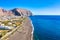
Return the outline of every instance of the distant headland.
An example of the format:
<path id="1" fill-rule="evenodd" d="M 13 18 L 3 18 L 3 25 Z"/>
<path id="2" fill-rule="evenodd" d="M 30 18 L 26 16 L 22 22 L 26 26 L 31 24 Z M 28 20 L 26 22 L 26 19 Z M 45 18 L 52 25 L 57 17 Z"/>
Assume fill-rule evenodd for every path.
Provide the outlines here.
<path id="1" fill-rule="evenodd" d="M 31 16 L 32 14 L 32 12 L 28 10 L 20 8 L 15 8 L 11 10 L 6 10 L 2 8 L 0 8 L 0 16 L 10 16 L 14 15 L 19 16 Z"/>

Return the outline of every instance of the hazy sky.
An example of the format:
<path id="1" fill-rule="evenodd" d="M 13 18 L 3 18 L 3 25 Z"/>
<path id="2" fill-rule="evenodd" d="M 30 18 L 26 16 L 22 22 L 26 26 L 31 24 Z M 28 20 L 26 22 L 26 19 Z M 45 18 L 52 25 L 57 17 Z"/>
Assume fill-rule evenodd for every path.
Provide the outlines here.
<path id="1" fill-rule="evenodd" d="M 34 15 L 60 15 L 60 0 L 0 0 L 0 7 L 5 8 L 3 9 L 7 9 L 20 8 L 24 8 L 32 11 Z"/>

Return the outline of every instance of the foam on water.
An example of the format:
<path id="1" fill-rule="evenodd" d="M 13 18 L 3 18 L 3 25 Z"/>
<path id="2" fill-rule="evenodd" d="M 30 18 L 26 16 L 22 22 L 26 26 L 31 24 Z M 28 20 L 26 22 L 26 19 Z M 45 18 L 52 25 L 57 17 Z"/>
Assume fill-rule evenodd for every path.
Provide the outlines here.
<path id="1" fill-rule="evenodd" d="M 49 15 L 51 16 L 43 15 L 39 15 L 41 16 L 30 16 L 31 19 L 34 27 L 34 40 L 60 40 L 60 16 L 53 16 Z"/>

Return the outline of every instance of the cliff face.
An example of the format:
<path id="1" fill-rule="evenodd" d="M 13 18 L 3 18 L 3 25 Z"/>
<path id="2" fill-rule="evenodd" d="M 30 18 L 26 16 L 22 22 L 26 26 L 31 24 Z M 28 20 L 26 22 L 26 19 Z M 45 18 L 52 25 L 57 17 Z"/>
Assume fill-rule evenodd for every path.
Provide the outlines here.
<path id="1" fill-rule="evenodd" d="M 1 8 L 0 9 L 0 16 L 10 16 L 14 14 L 10 11 L 7 11 Z"/>
<path id="2" fill-rule="evenodd" d="M 31 16 L 32 14 L 29 10 L 16 8 L 8 11 L 0 8 L 0 16 L 10 16 L 14 15 L 19 16 Z"/>
<path id="3" fill-rule="evenodd" d="M 11 10 L 15 15 L 22 16 L 31 16 L 32 14 L 29 10 L 23 9 L 16 8 L 12 10 Z"/>

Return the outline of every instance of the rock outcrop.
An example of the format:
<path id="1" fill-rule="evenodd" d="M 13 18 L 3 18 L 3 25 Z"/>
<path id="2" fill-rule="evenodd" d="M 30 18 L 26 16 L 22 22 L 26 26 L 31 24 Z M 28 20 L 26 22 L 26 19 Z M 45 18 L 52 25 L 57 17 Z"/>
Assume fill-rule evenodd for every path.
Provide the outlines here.
<path id="1" fill-rule="evenodd" d="M 0 9 L 0 16 L 10 16 L 14 15 L 19 16 L 31 16 L 32 14 L 29 10 L 16 8 L 8 11 L 1 8 Z"/>
<path id="2" fill-rule="evenodd" d="M 16 8 L 12 10 L 11 10 L 15 15 L 22 16 L 31 16 L 32 14 L 29 10 L 23 9 Z"/>
<path id="3" fill-rule="evenodd" d="M 0 9 L 0 16 L 10 16 L 14 15 L 12 11 L 7 11 L 1 8 Z"/>

